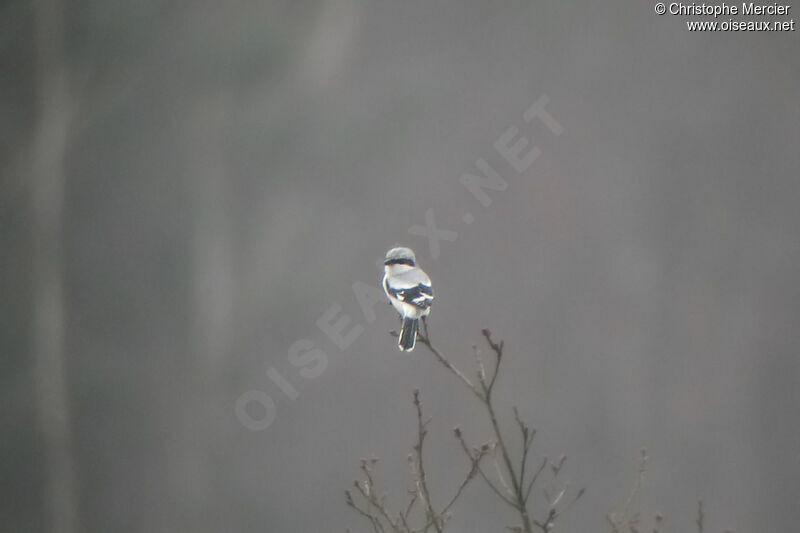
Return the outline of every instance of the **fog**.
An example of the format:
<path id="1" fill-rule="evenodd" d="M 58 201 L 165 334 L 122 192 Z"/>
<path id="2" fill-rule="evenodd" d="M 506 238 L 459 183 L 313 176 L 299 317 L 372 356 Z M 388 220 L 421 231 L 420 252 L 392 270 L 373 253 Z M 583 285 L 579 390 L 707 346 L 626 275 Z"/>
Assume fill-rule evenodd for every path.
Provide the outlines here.
<path id="1" fill-rule="evenodd" d="M 472 443 L 492 438 L 475 398 L 424 348 L 401 354 L 391 333 L 399 324 L 391 306 L 370 300 L 380 288 L 384 252 L 397 243 L 412 247 L 437 291 L 429 323 L 434 344 L 466 372 L 474 375 L 473 344 L 488 356 L 481 328 L 505 341 L 505 358 L 495 393 L 502 424 L 513 431 L 512 405 L 537 430 L 533 460 L 565 454 L 569 485 L 588 492 L 559 522 L 556 531 L 607 531 L 606 513 L 626 503 L 642 446 L 650 457 L 636 506 L 646 524 L 660 511 L 667 531 L 694 531 L 698 499 L 705 503 L 706 532 L 785 532 L 797 529 L 799 484 L 800 284 L 800 47 L 796 32 L 687 32 L 685 16 L 656 16 L 650 3 L 535 0 L 366 2 L 362 0 L 188 2 L 69 0 L 5 1 L 0 6 L 0 253 L 2 297 L 0 392 L 0 527 L 1 531 L 256 532 L 370 531 L 344 502 L 362 457 L 377 457 L 380 483 L 400 503 L 410 485 L 407 458 L 417 435 L 412 393 L 418 387 L 431 422 L 425 450 L 431 484 L 442 495 L 458 484 L 466 464 L 451 429 L 459 425 Z M 452 531 L 502 531 L 516 519 L 478 478 L 453 508 Z M 297 360 L 313 346 L 324 363 Z"/>

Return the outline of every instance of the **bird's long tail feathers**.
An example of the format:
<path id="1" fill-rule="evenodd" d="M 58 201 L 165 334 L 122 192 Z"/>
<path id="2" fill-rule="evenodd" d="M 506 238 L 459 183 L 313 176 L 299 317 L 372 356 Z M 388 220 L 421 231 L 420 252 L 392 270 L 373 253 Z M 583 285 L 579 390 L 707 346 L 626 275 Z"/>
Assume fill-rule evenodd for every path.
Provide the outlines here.
<path id="1" fill-rule="evenodd" d="M 406 317 L 403 320 L 398 344 L 401 351 L 411 351 L 414 349 L 415 345 L 418 327 L 419 319 Z"/>

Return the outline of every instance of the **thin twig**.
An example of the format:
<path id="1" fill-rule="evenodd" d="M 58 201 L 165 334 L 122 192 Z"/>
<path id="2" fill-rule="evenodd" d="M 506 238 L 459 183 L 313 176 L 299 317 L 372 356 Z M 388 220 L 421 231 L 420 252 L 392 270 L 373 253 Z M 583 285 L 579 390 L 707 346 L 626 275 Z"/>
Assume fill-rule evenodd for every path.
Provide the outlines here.
<path id="1" fill-rule="evenodd" d="M 640 457 L 636 480 L 627 499 L 618 517 L 616 512 L 612 512 L 607 515 L 607 519 L 611 525 L 611 533 L 619 533 L 623 527 L 629 529 L 633 522 L 629 516 L 631 507 L 641 486 L 646 470 L 646 465 L 648 458 L 646 449 L 642 448 L 640 452 Z"/>
<path id="2" fill-rule="evenodd" d="M 416 408 L 418 427 L 418 440 L 415 449 L 417 456 L 417 460 L 420 488 L 421 492 L 420 495 L 422 502 L 427 507 L 428 519 L 433 526 L 437 533 L 441 533 L 442 529 L 439 519 L 433 505 L 427 485 L 426 475 L 423 460 L 423 446 L 425 437 L 427 433 L 427 421 L 423 421 L 421 402 L 419 396 L 419 389 L 414 390 L 414 404 Z M 425 530 L 428 530 L 427 524 Z"/>
<path id="3" fill-rule="evenodd" d="M 397 531 L 397 529 L 389 516 L 387 511 L 374 494 L 374 486 L 370 476 L 369 492 L 356 481 L 355 486 L 364 499 L 370 504 L 370 508 L 374 508 L 378 511 L 379 517 L 375 516 L 370 513 L 369 514 L 374 517 L 381 531 L 384 531 L 383 525 L 380 522 L 379 518 L 383 518 L 393 530 Z"/>
<path id="4" fill-rule="evenodd" d="M 548 464 L 552 464 L 554 481 L 564 463 L 563 457 L 556 465 L 545 458 L 529 480 L 527 467 L 536 431 L 524 423 L 517 408 L 513 408 L 514 417 L 522 438 L 522 453 L 513 459 L 504 437 L 496 411 L 492 393 L 497 382 L 504 353 L 504 341 L 495 342 L 487 328 L 481 331 L 494 357 L 493 368 L 488 373 L 477 348 L 473 346 L 478 369 L 476 382 L 471 380 L 434 346 L 431 340 L 427 321 L 423 319 L 423 325 L 417 334 L 421 344 L 425 345 L 437 361 L 460 380 L 480 400 L 487 412 L 494 436 L 494 442 L 477 448 L 469 448 L 459 428 L 454 431 L 461 447 L 470 462 L 469 470 L 446 505 L 438 513 L 431 499 L 423 457 L 423 448 L 429 421 L 424 419 L 418 390 L 413 391 L 417 420 L 417 441 L 409 460 L 415 485 L 407 506 L 392 520 L 386 508 L 385 498 L 376 497 L 371 471 L 368 465 L 364 467 L 365 484 L 355 484 L 368 506 L 365 510 L 356 504 L 348 492 L 348 504 L 371 522 L 375 531 L 379 533 L 384 531 L 383 520 L 396 533 L 425 533 L 432 528 L 438 533 L 442 533 L 448 520 L 450 510 L 463 493 L 470 481 L 479 475 L 500 500 L 515 510 L 520 516 L 522 527 L 508 527 L 520 533 L 533 533 L 535 527 L 546 533 L 551 531 L 556 520 L 584 495 L 583 488 L 567 505 L 560 505 L 567 491 L 566 485 L 554 499 L 546 495 L 549 505 L 548 513 L 544 520 L 532 520 L 528 513 L 527 505 L 533 488 L 541 473 Z M 487 453 L 492 452 L 499 485 L 486 474 L 480 463 Z M 417 528 L 409 524 L 412 511 L 417 503 L 424 509 L 424 523 Z M 613 514 L 609 520 L 616 530 Z"/>
<path id="5" fill-rule="evenodd" d="M 704 527 L 704 518 L 703 501 L 699 499 L 698 504 L 698 510 L 696 522 L 698 529 L 698 533 L 703 533 Z"/>
<path id="6" fill-rule="evenodd" d="M 576 502 L 582 498 L 586 491 L 585 487 L 582 487 L 578 492 L 574 498 L 564 507 L 559 511 L 557 512 L 556 516 L 560 516 L 569 510 Z"/>
<path id="7" fill-rule="evenodd" d="M 525 484 L 525 473 L 529 450 L 530 450 L 536 431 L 531 429 L 522 421 L 517 407 L 515 406 L 513 410 L 514 415 L 521 432 L 523 447 L 522 457 L 520 463 L 520 484 L 521 486 Z"/>
<path id="8" fill-rule="evenodd" d="M 477 470 L 479 474 L 484 480 L 485 482 L 500 499 L 505 503 L 515 509 L 517 509 L 516 503 L 503 494 L 485 473 L 478 464 Z M 457 431 L 456 435 L 463 450 L 468 457 L 471 457 L 471 453 L 469 448 L 460 431 Z"/>
<path id="9" fill-rule="evenodd" d="M 501 469 L 500 464 L 497 459 L 496 453 L 493 453 L 492 461 L 495 467 L 495 471 L 499 480 L 509 497 L 514 498 L 515 496 L 514 492 L 506 481 Z"/>
<path id="10" fill-rule="evenodd" d="M 542 462 L 540 466 L 534 474 L 530 480 L 527 487 L 524 500 L 527 502 L 530 496 L 533 487 L 535 483 L 539 476 L 546 466 L 548 462 L 548 457 L 544 457 Z"/>
<path id="11" fill-rule="evenodd" d="M 418 338 L 430 351 L 442 365 L 464 382 L 467 386 L 478 398 L 483 399 L 482 395 L 479 389 L 456 367 L 435 348 L 431 343 L 427 320 L 423 318 L 423 324 L 424 334 L 418 333 Z"/>
<path id="12" fill-rule="evenodd" d="M 415 504 L 418 500 L 416 491 L 411 491 L 411 497 L 405 511 L 400 514 L 401 521 L 406 529 L 409 529 L 408 525 L 407 520 Z"/>
<path id="13" fill-rule="evenodd" d="M 485 328 L 482 332 L 488 344 L 495 354 L 496 358 L 494 371 L 492 376 L 488 385 L 484 385 L 484 403 L 489 416 L 507 473 L 511 481 L 513 492 L 520 516 L 522 520 L 525 533 L 531 533 L 531 522 L 528 514 L 522 487 L 516 473 L 497 418 L 493 404 L 492 391 L 495 383 L 499 374 L 499 366 L 502 359 L 504 342 L 494 343 L 491 338 L 491 332 Z"/>
<path id="14" fill-rule="evenodd" d="M 488 451 L 488 445 L 484 445 L 475 452 L 474 456 L 470 456 L 471 466 L 466 476 L 458 488 L 455 494 L 447 505 L 443 509 L 441 513 L 443 517 L 449 510 L 461 495 L 464 489 L 475 476 L 479 469 L 480 462 Z M 457 427 L 454 431 L 458 438 L 460 435 L 460 431 Z"/>
<path id="15" fill-rule="evenodd" d="M 502 341 L 498 344 L 494 343 L 491 338 L 491 332 L 487 329 L 483 329 L 482 333 L 486 339 L 489 346 L 494 352 L 496 356 L 495 361 L 495 365 L 491 379 L 487 387 L 487 394 L 492 390 L 496 381 L 499 371 L 499 366 L 501 362 L 503 354 L 504 341 Z"/>
<path id="16" fill-rule="evenodd" d="M 375 524 L 376 518 L 371 514 L 365 510 L 359 507 L 354 501 L 350 492 L 351 491 L 345 491 L 346 497 L 346 503 L 357 512 L 368 520 L 369 520 L 372 526 L 374 531 L 378 532 L 382 530 Z"/>
<path id="17" fill-rule="evenodd" d="M 385 530 L 378 517 L 373 514 L 370 510 L 374 507 L 377 508 L 377 507 L 372 499 L 366 492 L 362 486 L 356 481 L 354 485 L 367 503 L 368 507 L 364 512 L 369 518 L 372 523 L 374 528 L 376 532 L 384 532 Z M 358 509 L 357 507 L 353 506 L 354 508 Z"/>

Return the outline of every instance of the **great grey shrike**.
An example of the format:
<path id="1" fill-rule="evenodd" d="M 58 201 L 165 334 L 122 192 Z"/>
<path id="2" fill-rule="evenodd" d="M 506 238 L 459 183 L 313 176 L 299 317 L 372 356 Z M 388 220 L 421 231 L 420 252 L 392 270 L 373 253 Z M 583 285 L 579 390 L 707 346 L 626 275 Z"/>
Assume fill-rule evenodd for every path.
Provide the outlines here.
<path id="1" fill-rule="evenodd" d="M 399 313 L 402 319 L 402 325 L 398 343 L 400 351 L 410 351 L 414 350 L 420 319 L 429 315 L 432 301 L 434 297 L 431 282 L 427 274 L 417 266 L 414 252 L 410 248 L 402 247 L 391 248 L 386 254 L 384 264 L 383 288 L 390 302 Z"/>

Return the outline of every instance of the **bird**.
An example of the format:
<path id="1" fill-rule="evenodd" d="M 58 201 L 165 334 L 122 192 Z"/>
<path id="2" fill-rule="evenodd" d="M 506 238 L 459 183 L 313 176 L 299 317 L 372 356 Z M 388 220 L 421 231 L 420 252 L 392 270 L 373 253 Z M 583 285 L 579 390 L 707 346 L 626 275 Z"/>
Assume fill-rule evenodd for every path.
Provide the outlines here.
<path id="1" fill-rule="evenodd" d="M 431 281 L 427 274 L 417 266 L 415 254 L 410 248 L 400 246 L 389 249 L 384 260 L 384 275 L 382 285 L 391 305 L 398 311 L 402 320 L 401 330 L 398 341 L 400 351 L 412 351 L 415 346 L 420 319 L 429 315 L 434 297 Z"/>

